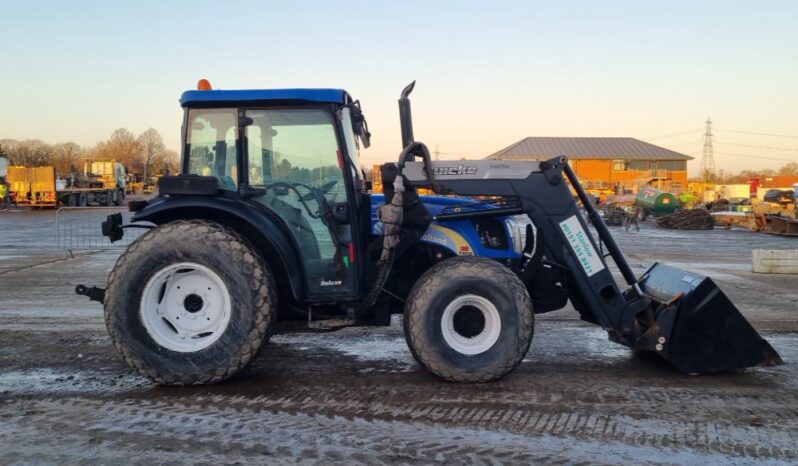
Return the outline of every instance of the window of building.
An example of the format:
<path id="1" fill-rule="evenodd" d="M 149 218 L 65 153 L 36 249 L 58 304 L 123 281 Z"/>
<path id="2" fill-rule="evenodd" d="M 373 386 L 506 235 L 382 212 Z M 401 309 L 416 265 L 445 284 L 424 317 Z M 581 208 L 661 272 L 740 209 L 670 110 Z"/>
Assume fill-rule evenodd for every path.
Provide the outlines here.
<path id="1" fill-rule="evenodd" d="M 670 171 L 685 171 L 687 170 L 686 166 L 687 162 L 683 160 L 661 160 L 656 162 L 656 169 L 662 169 Z"/>
<path id="2" fill-rule="evenodd" d="M 651 167 L 651 162 L 647 160 L 631 160 L 627 162 L 627 170 L 644 171 L 648 171 Z"/>

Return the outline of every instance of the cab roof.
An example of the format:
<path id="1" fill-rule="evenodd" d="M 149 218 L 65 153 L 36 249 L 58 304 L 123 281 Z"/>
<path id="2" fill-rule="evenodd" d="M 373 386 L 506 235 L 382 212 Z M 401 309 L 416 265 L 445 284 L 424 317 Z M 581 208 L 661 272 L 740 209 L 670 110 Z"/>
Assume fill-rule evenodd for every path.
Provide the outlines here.
<path id="1" fill-rule="evenodd" d="M 347 104 L 350 99 L 348 93 L 341 89 L 320 89 L 298 88 L 296 89 L 274 89 L 252 90 L 190 90 L 183 93 L 180 99 L 181 106 L 185 107 L 197 105 L 209 105 L 227 102 L 250 102 L 254 103 L 273 102 L 293 102 L 291 101 L 322 103 Z"/>

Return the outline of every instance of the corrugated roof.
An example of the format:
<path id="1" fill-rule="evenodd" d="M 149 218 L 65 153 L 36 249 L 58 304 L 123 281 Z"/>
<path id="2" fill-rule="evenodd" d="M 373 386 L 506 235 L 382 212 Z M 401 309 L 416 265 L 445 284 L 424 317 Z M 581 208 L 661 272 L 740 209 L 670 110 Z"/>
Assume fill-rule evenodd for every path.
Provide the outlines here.
<path id="1" fill-rule="evenodd" d="M 487 157 L 489 159 L 521 160 L 526 159 L 546 159 L 564 155 L 572 159 L 629 159 L 652 160 L 692 160 L 693 157 L 670 150 L 632 138 L 616 137 L 527 137 Z"/>

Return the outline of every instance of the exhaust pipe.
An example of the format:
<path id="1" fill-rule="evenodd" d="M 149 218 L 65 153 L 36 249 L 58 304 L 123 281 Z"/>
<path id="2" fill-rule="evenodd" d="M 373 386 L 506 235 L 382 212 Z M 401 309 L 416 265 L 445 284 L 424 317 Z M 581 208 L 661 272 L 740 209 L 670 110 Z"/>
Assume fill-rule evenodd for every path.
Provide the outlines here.
<path id="1" fill-rule="evenodd" d="M 400 98 L 398 101 L 399 107 L 402 144 L 403 149 L 407 147 L 415 141 L 413 133 L 413 129 L 411 107 L 409 96 L 413 90 L 415 85 L 415 81 L 413 81 L 402 90 Z M 407 161 L 415 161 L 412 153 Z"/>

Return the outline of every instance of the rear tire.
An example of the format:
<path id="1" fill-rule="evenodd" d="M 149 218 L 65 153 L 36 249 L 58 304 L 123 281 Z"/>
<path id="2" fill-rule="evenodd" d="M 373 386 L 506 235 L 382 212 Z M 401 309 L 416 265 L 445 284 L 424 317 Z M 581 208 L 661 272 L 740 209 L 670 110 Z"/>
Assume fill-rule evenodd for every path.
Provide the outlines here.
<path id="1" fill-rule="evenodd" d="M 66 198 L 67 204 L 69 207 L 73 207 L 77 206 L 78 202 L 78 200 L 77 195 L 73 194 L 68 194 Z"/>
<path id="2" fill-rule="evenodd" d="M 86 193 L 85 192 L 81 192 L 78 196 L 78 204 L 80 207 L 84 207 L 88 206 L 88 197 Z"/>
<path id="3" fill-rule="evenodd" d="M 496 380 L 511 372 L 522 360 L 529 348 L 533 334 L 534 319 L 531 301 L 526 288 L 517 276 L 505 266 L 486 258 L 460 256 L 443 261 L 430 269 L 416 282 L 408 298 L 404 313 L 404 328 L 406 340 L 413 355 L 424 368 L 445 380 L 456 382 L 486 382 Z"/>
<path id="4" fill-rule="evenodd" d="M 246 241 L 231 230 L 213 222 L 181 220 L 162 225 L 141 236 L 119 258 L 109 277 L 105 300 L 105 320 L 113 344 L 127 364 L 141 374 L 160 384 L 169 385 L 194 385 L 214 383 L 227 379 L 249 364 L 265 341 L 271 329 L 277 307 L 277 292 L 271 272 Z"/>
<path id="5" fill-rule="evenodd" d="M 107 191 L 105 194 L 104 201 L 104 205 L 107 206 L 111 206 L 113 205 L 114 191 Z"/>

